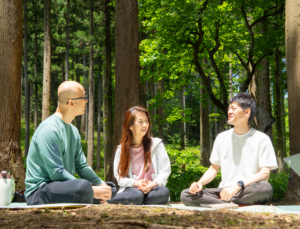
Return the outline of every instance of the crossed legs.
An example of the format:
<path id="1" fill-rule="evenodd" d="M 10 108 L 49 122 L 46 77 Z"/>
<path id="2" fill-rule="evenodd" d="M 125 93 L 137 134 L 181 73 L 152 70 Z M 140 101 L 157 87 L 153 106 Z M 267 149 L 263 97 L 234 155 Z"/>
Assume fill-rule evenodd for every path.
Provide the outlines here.
<path id="1" fill-rule="evenodd" d="M 230 201 L 236 204 L 241 205 L 266 204 L 271 200 L 273 193 L 272 186 L 268 182 L 264 181 L 260 181 L 252 184 L 247 187 L 242 191 L 240 191 L 232 197 Z M 181 202 L 187 206 L 204 207 L 211 204 L 219 204 L 228 203 L 228 202 L 220 199 L 220 193 L 222 190 L 222 188 L 211 188 L 209 189 L 204 189 L 198 193 L 194 194 L 189 193 L 189 189 L 183 190 L 181 194 Z"/>

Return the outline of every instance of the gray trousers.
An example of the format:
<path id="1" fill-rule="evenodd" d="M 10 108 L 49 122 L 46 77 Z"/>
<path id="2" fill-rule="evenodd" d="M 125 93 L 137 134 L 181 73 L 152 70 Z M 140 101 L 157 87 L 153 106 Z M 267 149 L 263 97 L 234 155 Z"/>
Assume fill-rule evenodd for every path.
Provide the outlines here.
<path id="1" fill-rule="evenodd" d="M 128 205 L 132 204 L 137 205 L 141 205 L 143 204 L 148 205 L 165 204 L 167 203 L 169 199 L 170 193 L 169 189 L 163 186 L 155 186 L 149 193 L 145 194 L 140 190 L 134 187 L 130 187 L 126 188 L 123 192 L 118 193 L 114 198 L 108 201 L 109 204 L 119 204 Z"/>
<path id="2" fill-rule="evenodd" d="M 239 205 L 267 204 L 272 198 L 273 192 L 272 186 L 268 182 L 264 181 L 253 183 L 245 188 L 244 190 L 240 190 L 237 194 L 233 196 L 229 202 L 232 202 Z M 219 204 L 228 203 L 227 201 L 220 199 L 220 194 L 223 188 L 211 188 L 207 189 L 204 189 L 198 193 L 194 194 L 189 193 L 189 189 L 183 190 L 181 194 L 181 201 L 185 206 L 205 207 L 211 204 Z"/>
<path id="3" fill-rule="evenodd" d="M 100 199 L 93 199 L 94 193 L 92 187 L 92 183 L 84 179 L 73 179 L 75 180 L 61 181 L 56 181 L 45 184 L 40 187 L 34 192 L 26 198 L 27 205 L 39 205 L 46 204 L 67 203 L 100 204 Z M 111 187 L 112 195 L 112 199 L 116 194 L 117 190 L 115 184 L 111 182 L 106 182 L 107 185 Z"/>

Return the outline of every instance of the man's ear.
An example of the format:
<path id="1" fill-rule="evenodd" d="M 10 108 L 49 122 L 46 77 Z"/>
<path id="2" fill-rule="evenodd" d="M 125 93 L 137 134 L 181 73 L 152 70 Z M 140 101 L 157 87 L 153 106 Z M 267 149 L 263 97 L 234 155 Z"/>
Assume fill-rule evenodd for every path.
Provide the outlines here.
<path id="1" fill-rule="evenodd" d="M 245 111 L 245 114 L 249 116 L 250 118 L 251 113 L 251 109 L 249 108 L 248 107 Z"/>

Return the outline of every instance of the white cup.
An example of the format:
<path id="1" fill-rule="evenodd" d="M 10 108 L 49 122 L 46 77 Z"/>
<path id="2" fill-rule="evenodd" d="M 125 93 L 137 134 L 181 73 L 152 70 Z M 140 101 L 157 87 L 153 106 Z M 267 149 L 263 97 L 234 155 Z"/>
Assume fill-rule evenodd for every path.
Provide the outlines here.
<path id="1" fill-rule="evenodd" d="M 11 175 L 6 172 L 7 171 L 2 171 L 0 174 L 0 206 L 6 206 L 10 204 L 11 204 L 12 198 L 12 182 Z"/>

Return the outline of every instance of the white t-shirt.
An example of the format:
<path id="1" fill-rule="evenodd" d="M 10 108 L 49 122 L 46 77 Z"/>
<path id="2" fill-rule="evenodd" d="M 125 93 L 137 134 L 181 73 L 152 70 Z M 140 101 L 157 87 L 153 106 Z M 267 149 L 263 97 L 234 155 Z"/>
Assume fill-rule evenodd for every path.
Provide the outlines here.
<path id="1" fill-rule="evenodd" d="M 213 150 L 210 158 L 210 162 L 221 167 L 221 172 L 222 180 L 219 187 L 222 188 L 234 185 L 239 181 L 244 181 L 258 173 L 261 167 L 270 167 L 270 171 L 278 168 L 276 156 L 270 139 L 267 135 L 252 128 L 245 134 L 241 135 L 234 134 L 233 128 L 223 132 L 218 135 L 214 143 Z"/>

